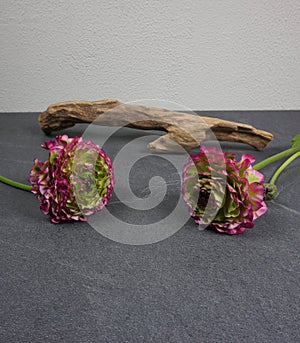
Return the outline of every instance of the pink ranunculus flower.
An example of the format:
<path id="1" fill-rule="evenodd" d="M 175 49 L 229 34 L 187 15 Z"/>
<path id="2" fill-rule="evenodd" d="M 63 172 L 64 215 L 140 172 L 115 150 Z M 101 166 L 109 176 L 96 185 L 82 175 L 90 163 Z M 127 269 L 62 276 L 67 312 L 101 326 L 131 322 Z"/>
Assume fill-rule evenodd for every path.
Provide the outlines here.
<path id="1" fill-rule="evenodd" d="M 102 209 L 109 201 L 114 184 L 113 166 L 110 159 L 99 146 L 90 141 L 86 142 L 80 137 L 70 138 L 66 135 L 61 136 L 57 136 L 55 140 L 51 140 L 42 145 L 44 149 L 49 150 L 49 154 L 48 158 L 44 163 L 35 158 L 30 174 L 29 180 L 32 185 L 32 193 L 36 194 L 40 204 L 40 209 L 45 215 L 49 215 L 51 222 L 56 223 L 68 221 L 86 221 L 86 217 Z"/>
<path id="2" fill-rule="evenodd" d="M 253 169 L 252 164 L 255 160 L 253 156 L 249 154 L 243 154 L 240 161 L 236 161 L 236 156 L 227 152 L 225 154 L 221 151 L 213 147 L 207 148 L 201 146 L 200 151 L 197 155 L 191 157 L 190 161 L 185 166 L 183 172 L 183 185 L 182 187 L 183 197 L 190 209 L 191 215 L 197 224 L 206 225 L 210 228 L 222 233 L 233 234 L 239 234 L 254 226 L 254 221 L 268 210 L 264 201 L 264 176 L 259 172 Z M 208 199 L 212 199 L 211 205 L 218 211 L 210 223 L 205 222 L 204 218 Z"/>

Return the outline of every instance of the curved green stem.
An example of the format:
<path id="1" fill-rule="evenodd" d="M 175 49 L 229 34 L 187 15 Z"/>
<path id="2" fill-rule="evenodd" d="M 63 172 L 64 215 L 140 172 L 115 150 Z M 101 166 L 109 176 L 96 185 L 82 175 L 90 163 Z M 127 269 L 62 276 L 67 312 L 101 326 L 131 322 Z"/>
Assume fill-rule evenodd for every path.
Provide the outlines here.
<path id="1" fill-rule="evenodd" d="M 282 158 L 290 155 L 298 151 L 300 149 L 296 148 L 291 148 L 272 156 L 260 162 L 253 166 L 254 170 L 258 170 L 268 165 L 269 164 L 274 162 Z"/>
<path id="2" fill-rule="evenodd" d="M 271 184 L 275 184 L 276 181 L 278 177 L 287 166 L 298 157 L 300 156 L 300 151 L 298 151 L 298 152 L 294 154 L 283 163 L 276 171 L 270 181 Z"/>
<path id="3" fill-rule="evenodd" d="M 9 179 L 0 175 L 0 181 L 16 188 L 17 188 L 27 191 L 31 191 L 32 187 L 33 186 L 23 184 Z"/>

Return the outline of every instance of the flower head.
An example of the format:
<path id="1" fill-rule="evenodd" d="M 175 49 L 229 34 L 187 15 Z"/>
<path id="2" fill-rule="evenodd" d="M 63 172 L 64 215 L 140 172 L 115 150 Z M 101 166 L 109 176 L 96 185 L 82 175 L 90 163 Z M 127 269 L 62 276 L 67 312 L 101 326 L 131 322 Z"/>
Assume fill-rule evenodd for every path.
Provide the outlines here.
<path id="1" fill-rule="evenodd" d="M 235 154 L 225 153 L 213 147 L 207 148 L 201 146 L 200 151 L 197 155 L 191 157 L 190 161 L 185 165 L 183 173 L 183 185 L 182 187 L 183 197 L 190 209 L 191 215 L 197 224 L 206 225 L 219 232 L 230 234 L 238 234 L 243 232 L 248 228 L 252 228 L 254 225 L 253 221 L 265 213 L 267 209 L 264 199 L 264 176 L 260 173 L 252 168 L 252 164 L 255 160 L 252 155 L 247 154 L 243 154 L 240 161 L 237 162 Z M 215 210 L 215 215 L 213 219 L 207 222 L 205 213 Z"/>
<path id="2" fill-rule="evenodd" d="M 109 201 L 114 184 L 114 180 L 112 164 L 109 158 L 101 148 L 90 141 L 86 142 L 80 137 L 70 138 L 66 135 L 61 136 L 57 136 L 55 141 L 53 140 L 46 142 L 42 147 L 50 152 L 48 158 L 44 163 L 35 158 L 30 174 L 29 180 L 33 187 L 31 192 L 36 194 L 40 204 L 40 208 L 43 213 L 50 216 L 51 222 L 56 223 L 67 221 L 86 221 L 85 217 L 94 213 L 102 209 Z"/>

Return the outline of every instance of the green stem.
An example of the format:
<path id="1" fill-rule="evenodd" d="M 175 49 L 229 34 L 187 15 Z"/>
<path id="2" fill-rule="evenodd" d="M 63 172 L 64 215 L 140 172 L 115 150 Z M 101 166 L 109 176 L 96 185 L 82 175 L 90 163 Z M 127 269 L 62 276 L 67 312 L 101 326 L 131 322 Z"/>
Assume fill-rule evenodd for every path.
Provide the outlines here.
<path id="1" fill-rule="evenodd" d="M 298 151 L 286 160 L 276 171 L 270 181 L 271 184 L 275 184 L 276 181 L 278 177 L 287 166 L 298 157 L 300 156 L 300 151 Z"/>
<path id="2" fill-rule="evenodd" d="M 258 170 L 270 164 L 271 163 L 276 161 L 282 158 L 290 155 L 298 151 L 300 149 L 296 148 L 291 148 L 272 156 L 256 164 L 253 168 L 256 170 Z"/>
<path id="3" fill-rule="evenodd" d="M 0 175 L 0 181 L 16 188 L 23 189 L 21 190 L 31 191 L 32 187 L 33 186 L 23 184 L 15 181 L 13 181 L 7 178 Z"/>

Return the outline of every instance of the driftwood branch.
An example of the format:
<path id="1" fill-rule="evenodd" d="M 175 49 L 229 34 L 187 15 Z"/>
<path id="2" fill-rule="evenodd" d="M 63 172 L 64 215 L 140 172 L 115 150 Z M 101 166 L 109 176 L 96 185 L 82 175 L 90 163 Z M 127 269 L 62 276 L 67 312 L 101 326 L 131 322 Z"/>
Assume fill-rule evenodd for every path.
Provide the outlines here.
<path id="1" fill-rule="evenodd" d="M 93 123 L 105 126 L 127 126 L 133 128 L 147 130 L 159 130 L 168 132 L 149 144 L 150 149 L 157 152 L 175 152 L 179 149 L 177 143 L 187 150 L 190 150 L 198 146 L 203 141 L 215 138 L 211 135 L 211 130 L 216 138 L 222 141 L 239 142 L 248 144 L 261 151 L 273 138 L 272 133 L 257 129 L 249 125 L 208 117 L 204 117 L 188 113 L 176 112 L 160 108 L 123 104 L 116 100 L 104 100 L 95 102 L 83 101 L 75 101 L 58 103 L 51 105 L 40 115 L 39 120 L 40 127 L 46 134 L 73 126 L 77 123 Z"/>

